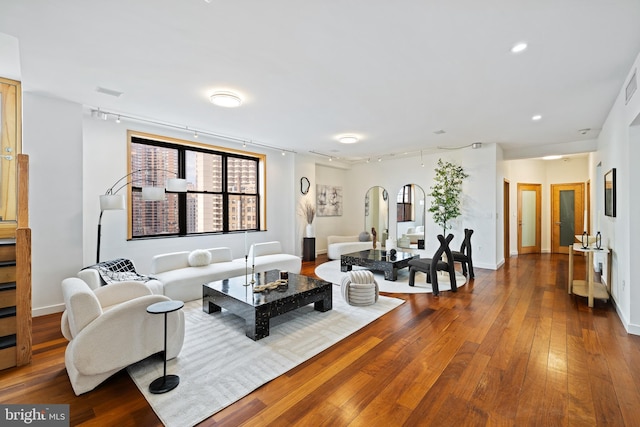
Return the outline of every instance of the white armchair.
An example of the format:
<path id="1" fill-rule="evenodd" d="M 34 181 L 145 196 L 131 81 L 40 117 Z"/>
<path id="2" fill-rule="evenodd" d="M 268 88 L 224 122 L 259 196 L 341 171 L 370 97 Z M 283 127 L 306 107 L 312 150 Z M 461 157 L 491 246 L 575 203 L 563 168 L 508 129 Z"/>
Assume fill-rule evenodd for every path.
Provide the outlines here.
<path id="1" fill-rule="evenodd" d="M 61 327 L 64 337 L 70 341 L 65 351 L 65 364 L 74 392 L 78 395 L 90 391 L 112 375 L 129 365 L 164 350 L 164 317 L 147 313 L 145 308 L 154 303 L 170 299 L 164 295 L 153 295 L 148 287 L 138 282 L 122 282 L 110 284 L 93 291 L 83 280 L 76 278 L 67 278 L 62 281 L 62 290 L 66 308 L 61 320 Z M 181 350 L 184 339 L 184 313 L 180 310 L 167 315 L 167 360 L 177 356 Z"/>

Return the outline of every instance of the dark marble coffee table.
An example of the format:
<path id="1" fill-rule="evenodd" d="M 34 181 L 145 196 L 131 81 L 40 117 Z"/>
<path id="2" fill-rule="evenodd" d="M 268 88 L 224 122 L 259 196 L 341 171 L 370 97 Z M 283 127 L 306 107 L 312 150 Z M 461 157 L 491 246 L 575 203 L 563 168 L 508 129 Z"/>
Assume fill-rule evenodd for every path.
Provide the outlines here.
<path id="1" fill-rule="evenodd" d="M 241 276 L 208 283 L 203 285 L 203 311 L 207 313 L 220 312 L 222 307 L 246 320 L 245 329 L 246 336 L 256 341 L 269 335 L 269 322 L 271 318 L 304 306 L 314 302 L 314 310 L 325 312 L 332 309 L 332 283 L 292 273 L 288 273 L 288 286 L 254 294 L 252 285 L 244 286 L 247 282 L 251 280 L 251 276 Z M 255 286 L 271 283 L 279 279 L 279 270 L 273 270 L 262 273 L 255 273 Z"/>
<path id="2" fill-rule="evenodd" d="M 394 257 L 390 256 L 388 251 L 376 250 L 370 249 L 341 255 L 341 272 L 351 271 L 353 265 L 362 266 L 375 271 L 383 271 L 386 280 L 394 281 L 397 280 L 397 271 L 408 266 L 409 261 L 415 258 L 419 258 L 419 255 L 406 252 L 397 251 Z"/>

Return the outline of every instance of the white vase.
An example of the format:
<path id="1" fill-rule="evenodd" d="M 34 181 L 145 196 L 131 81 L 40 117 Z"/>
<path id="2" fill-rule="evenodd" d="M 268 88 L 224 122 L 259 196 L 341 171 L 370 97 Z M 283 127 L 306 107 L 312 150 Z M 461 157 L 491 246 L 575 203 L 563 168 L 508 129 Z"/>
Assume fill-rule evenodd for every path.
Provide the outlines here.
<path id="1" fill-rule="evenodd" d="M 313 237 L 313 228 L 312 224 L 307 224 L 306 226 L 305 233 L 306 237 Z"/>

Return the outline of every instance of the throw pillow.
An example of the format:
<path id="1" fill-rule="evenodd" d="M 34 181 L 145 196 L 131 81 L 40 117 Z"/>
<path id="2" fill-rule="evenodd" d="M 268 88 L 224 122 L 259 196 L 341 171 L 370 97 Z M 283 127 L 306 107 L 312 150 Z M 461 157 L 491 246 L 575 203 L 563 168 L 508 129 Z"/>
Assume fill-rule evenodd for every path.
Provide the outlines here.
<path id="1" fill-rule="evenodd" d="M 211 254 L 208 250 L 202 249 L 198 249 L 191 252 L 188 257 L 188 261 L 189 265 L 193 267 L 210 265 L 211 259 Z"/>

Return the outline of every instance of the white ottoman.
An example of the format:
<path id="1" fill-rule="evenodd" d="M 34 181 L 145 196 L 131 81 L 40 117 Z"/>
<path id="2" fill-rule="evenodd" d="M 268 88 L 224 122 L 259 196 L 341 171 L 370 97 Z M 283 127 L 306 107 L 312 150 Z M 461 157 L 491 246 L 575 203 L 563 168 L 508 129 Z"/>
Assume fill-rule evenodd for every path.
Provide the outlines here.
<path id="1" fill-rule="evenodd" d="M 354 270 L 345 275 L 341 282 L 341 290 L 343 298 L 348 304 L 356 306 L 362 306 L 371 305 L 377 302 L 379 294 L 379 288 L 372 272 L 367 270 Z"/>

